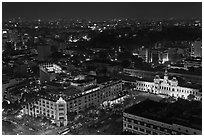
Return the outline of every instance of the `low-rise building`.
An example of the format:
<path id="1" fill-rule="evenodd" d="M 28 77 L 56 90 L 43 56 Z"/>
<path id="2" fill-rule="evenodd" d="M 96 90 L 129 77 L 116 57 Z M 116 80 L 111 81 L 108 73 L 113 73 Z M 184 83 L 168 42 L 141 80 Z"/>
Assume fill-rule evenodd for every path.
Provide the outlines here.
<path id="1" fill-rule="evenodd" d="M 165 71 L 165 74 L 163 79 L 160 78 L 159 75 L 156 75 L 153 81 L 149 81 L 141 79 L 136 80 L 135 85 L 136 85 L 136 89 L 140 91 L 148 92 L 158 94 L 162 94 L 170 96 L 179 98 L 188 99 L 188 96 L 191 94 L 195 96 L 195 100 L 201 101 L 202 99 L 202 94 L 200 90 L 196 88 L 191 85 L 186 84 L 184 85 L 179 85 L 178 81 L 175 76 L 170 80 L 168 77 L 167 71 Z"/>
<path id="2" fill-rule="evenodd" d="M 125 132 L 129 132 L 133 134 L 148 135 L 201 135 L 202 133 L 202 106 L 200 102 L 192 102 L 184 100 L 179 100 L 176 102 L 171 104 L 151 101 L 152 100 L 146 100 L 138 104 L 132 106 L 126 109 L 123 114 L 123 131 Z"/>
<path id="3" fill-rule="evenodd" d="M 66 89 L 56 89 L 52 90 L 44 89 L 38 93 L 39 100 L 33 103 L 34 104 L 29 104 L 25 105 L 23 109 L 25 114 L 36 117 L 40 115 L 53 119 L 58 126 L 62 125 L 66 126 L 68 121 L 67 120 L 69 112 L 75 112 L 79 113 L 85 109 L 86 108 L 93 106 L 99 106 L 117 97 L 122 90 L 122 81 L 120 80 L 113 80 L 109 81 L 105 82 L 107 83 L 93 84 L 89 84 L 79 85 L 84 87 L 77 88 L 77 85 L 71 85 Z"/>
<path id="4" fill-rule="evenodd" d="M 55 64 L 51 63 L 47 63 L 45 64 L 41 64 L 39 65 L 40 75 L 40 82 L 42 83 L 49 82 L 55 79 L 59 74 L 60 73 L 62 72 L 62 68 L 59 66 Z"/>
<path id="5" fill-rule="evenodd" d="M 132 83 L 135 87 L 136 90 L 146 92 L 157 94 L 161 94 L 178 98 L 188 99 L 188 97 L 190 94 L 194 96 L 195 96 L 195 100 L 199 100 L 200 102 L 202 99 L 202 95 L 201 86 L 202 85 L 189 83 L 178 81 L 176 77 L 172 76 L 174 77 L 171 79 L 169 79 L 167 72 L 166 70 L 164 76 L 163 80 L 158 74 L 154 74 L 157 75 L 153 78 L 149 77 L 143 77 L 143 76 L 149 74 L 144 72 L 144 75 L 143 74 L 142 72 L 132 71 L 128 69 L 126 69 L 126 71 L 128 74 L 132 74 L 134 77 L 126 75 L 124 75 L 120 77 L 123 81 L 124 82 Z M 152 75 L 153 71 L 152 73 L 148 73 L 151 75 Z M 135 76 L 136 74 L 136 78 Z"/>

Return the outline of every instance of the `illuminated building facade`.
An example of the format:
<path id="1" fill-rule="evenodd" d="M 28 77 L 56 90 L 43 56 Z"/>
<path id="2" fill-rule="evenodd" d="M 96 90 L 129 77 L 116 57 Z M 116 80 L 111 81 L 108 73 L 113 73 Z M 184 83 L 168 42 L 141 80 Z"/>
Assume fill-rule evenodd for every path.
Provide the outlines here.
<path id="1" fill-rule="evenodd" d="M 149 62 L 149 53 L 148 49 L 147 49 L 143 47 L 139 49 L 139 52 L 138 57 L 142 58 L 144 62 Z"/>
<path id="2" fill-rule="evenodd" d="M 51 63 L 46 63 L 48 64 L 43 64 L 39 65 L 40 73 L 40 82 L 42 83 L 49 82 L 55 79 L 58 74 L 62 72 L 62 71 L 61 67 L 55 64 Z"/>
<path id="3" fill-rule="evenodd" d="M 167 71 L 165 71 L 165 74 L 163 79 L 160 78 L 159 75 L 156 75 L 153 82 L 152 81 L 138 80 L 135 82 L 136 88 L 137 90 L 141 91 L 148 92 L 156 94 L 162 94 L 174 97 L 180 98 L 187 99 L 190 94 L 194 95 L 195 96 L 195 100 L 201 101 L 202 99 L 202 93 L 198 90 L 200 89 L 196 89 L 188 87 L 179 86 L 178 84 L 178 80 L 174 77 L 170 81 L 168 78 Z"/>
<path id="4" fill-rule="evenodd" d="M 116 98 L 116 100 L 118 96 L 122 91 L 122 82 L 121 80 L 118 80 L 114 81 L 109 81 L 104 83 L 98 84 L 94 84 L 94 80 L 91 85 L 89 81 L 87 84 L 83 84 L 83 89 L 81 86 L 79 89 L 77 85 L 71 85 L 68 89 L 64 90 L 51 90 L 45 89 L 40 93 L 44 93 L 37 96 L 39 96 L 39 100 L 32 104 L 25 105 L 23 109 L 25 114 L 36 117 L 40 115 L 43 116 L 47 117 L 55 121 L 55 123 L 59 126 L 63 125 L 64 126 L 68 125 L 67 124 L 68 120 L 67 120 L 69 112 L 74 112 L 79 113 L 85 109 L 86 108 L 88 108 L 92 106 L 96 106 L 97 107 L 103 104 L 103 105 L 107 105 L 107 101 L 108 102 Z"/>

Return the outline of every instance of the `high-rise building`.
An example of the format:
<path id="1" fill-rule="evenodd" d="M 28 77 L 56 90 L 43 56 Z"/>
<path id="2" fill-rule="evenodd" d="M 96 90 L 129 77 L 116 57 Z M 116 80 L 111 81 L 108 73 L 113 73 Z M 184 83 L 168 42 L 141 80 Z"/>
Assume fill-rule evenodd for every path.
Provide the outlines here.
<path id="1" fill-rule="evenodd" d="M 148 49 L 147 49 L 143 47 L 139 49 L 139 52 L 138 57 L 142 58 L 144 62 L 149 62 L 149 53 Z"/>
<path id="2" fill-rule="evenodd" d="M 153 49 L 151 50 L 150 51 L 150 62 L 154 64 L 158 64 L 162 62 L 162 56 L 163 52 L 157 49 Z"/>
<path id="3" fill-rule="evenodd" d="M 202 40 L 201 39 L 197 39 L 196 41 L 192 43 L 191 48 L 191 56 L 194 57 L 202 57 Z"/>
<path id="4" fill-rule="evenodd" d="M 37 45 L 38 57 L 38 61 L 48 61 L 51 54 L 51 49 L 50 45 L 44 44 L 43 43 L 39 43 L 38 47 Z"/>

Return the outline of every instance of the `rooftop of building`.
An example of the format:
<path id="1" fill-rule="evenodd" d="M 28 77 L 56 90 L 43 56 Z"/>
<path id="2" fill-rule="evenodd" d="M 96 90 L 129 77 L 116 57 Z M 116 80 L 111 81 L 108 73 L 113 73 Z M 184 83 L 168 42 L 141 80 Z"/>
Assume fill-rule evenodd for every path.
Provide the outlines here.
<path id="1" fill-rule="evenodd" d="M 126 75 L 118 75 L 117 77 L 125 81 L 136 82 L 138 80 L 142 81 L 153 82 L 153 79 L 149 78 L 140 78 L 132 76 Z"/>
<path id="2" fill-rule="evenodd" d="M 201 91 L 202 87 L 202 85 L 195 83 L 188 83 L 184 82 L 186 83 L 178 83 L 178 86 L 189 88 L 198 89 Z"/>
<path id="3" fill-rule="evenodd" d="M 86 63 L 96 64 L 94 63 L 99 64 L 106 64 L 112 66 L 116 66 L 120 65 L 120 63 L 115 61 L 105 60 L 93 59 L 95 60 L 86 61 Z"/>
<path id="4" fill-rule="evenodd" d="M 185 59 L 185 62 L 193 62 L 202 63 L 202 57 L 200 60 L 199 58 L 195 59 L 197 58 L 193 59 L 187 58 L 189 59 Z"/>
<path id="5" fill-rule="evenodd" d="M 122 79 L 118 78 L 116 78 L 105 76 L 95 76 L 96 80 L 97 80 L 97 84 L 109 84 L 117 82 Z"/>
<path id="6" fill-rule="evenodd" d="M 74 80 L 72 80 L 72 82 L 81 84 L 90 82 L 96 79 L 92 76 L 87 75 L 82 78 L 77 78 Z"/>
<path id="7" fill-rule="evenodd" d="M 71 96 L 81 93 L 81 91 L 76 89 L 74 86 L 69 86 L 68 88 L 63 90 L 63 89 L 58 90 L 54 90 L 54 89 L 49 91 L 50 93 L 58 95 L 62 94 L 67 96 Z"/>
<path id="8" fill-rule="evenodd" d="M 162 122 L 172 124 L 177 124 L 201 130 L 202 128 L 202 106 L 201 102 L 191 101 L 184 100 L 182 99 L 177 99 L 179 100 L 173 103 L 166 103 L 156 102 L 148 99 L 138 104 L 132 106 L 124 110 L 126 111 L 123 112 L 130 114 L 135 115 L 146 118 Z"/>
<path id="9" fill-rule="evenodd" d="M 58 97 L 63 97 L 63 99 L 68 100 L 70 100 L 78 97 L 84 95 L 82 94 L 89 90 L 98 88 L 98 86 L 96 85 L 92 85 L 94 86 L 90 86 L 83 91 L 79 90 L 76 87 L 72 86 L 67 87 L 69 88 L 63 89 L 62 88 L 56 89 L 42 89 L 39 95 L 40 96 L 43 98 L 45 98 L 49 100 L 56 101 L 60 98 Z"/>
<path id="10" fill-rule="evenodd" d="M 113 80 L 110 78 L 112 77 L 104 76 L 97 76 L 95 77 L 96 79 L 98 84 L 104 83 L 105 82 Z"/>

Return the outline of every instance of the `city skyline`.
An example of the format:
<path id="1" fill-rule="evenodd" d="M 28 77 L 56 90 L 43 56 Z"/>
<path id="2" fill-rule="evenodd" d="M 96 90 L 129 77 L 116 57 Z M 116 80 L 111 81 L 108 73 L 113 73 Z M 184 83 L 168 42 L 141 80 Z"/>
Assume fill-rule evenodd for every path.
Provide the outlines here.
<path id="1" fill-rule="evenodd" d="M 81 19 L 100 20 L 128 18 L 145 19 L 149 19 L 156 18 L 154 19 L 169 18 L 202 18 L 202 3 L 196 2 L 3 2 L 2 11 L 2 16 L 3 20 L 11 18 L 20 17 L 31 19 L 55 19 L 59 18 L 72 19 Z"/>
<path id="2" fill-rule="evenodd" d="M 202 135 L 202 14 L 202 3 L 176 2 L 146 2 L 142 3 L 134 2 L 101 3 L 63 2 L 47 3 L 3 2 L 3 11 L 2 32 L 2 135 L 9 135 Z"/>

